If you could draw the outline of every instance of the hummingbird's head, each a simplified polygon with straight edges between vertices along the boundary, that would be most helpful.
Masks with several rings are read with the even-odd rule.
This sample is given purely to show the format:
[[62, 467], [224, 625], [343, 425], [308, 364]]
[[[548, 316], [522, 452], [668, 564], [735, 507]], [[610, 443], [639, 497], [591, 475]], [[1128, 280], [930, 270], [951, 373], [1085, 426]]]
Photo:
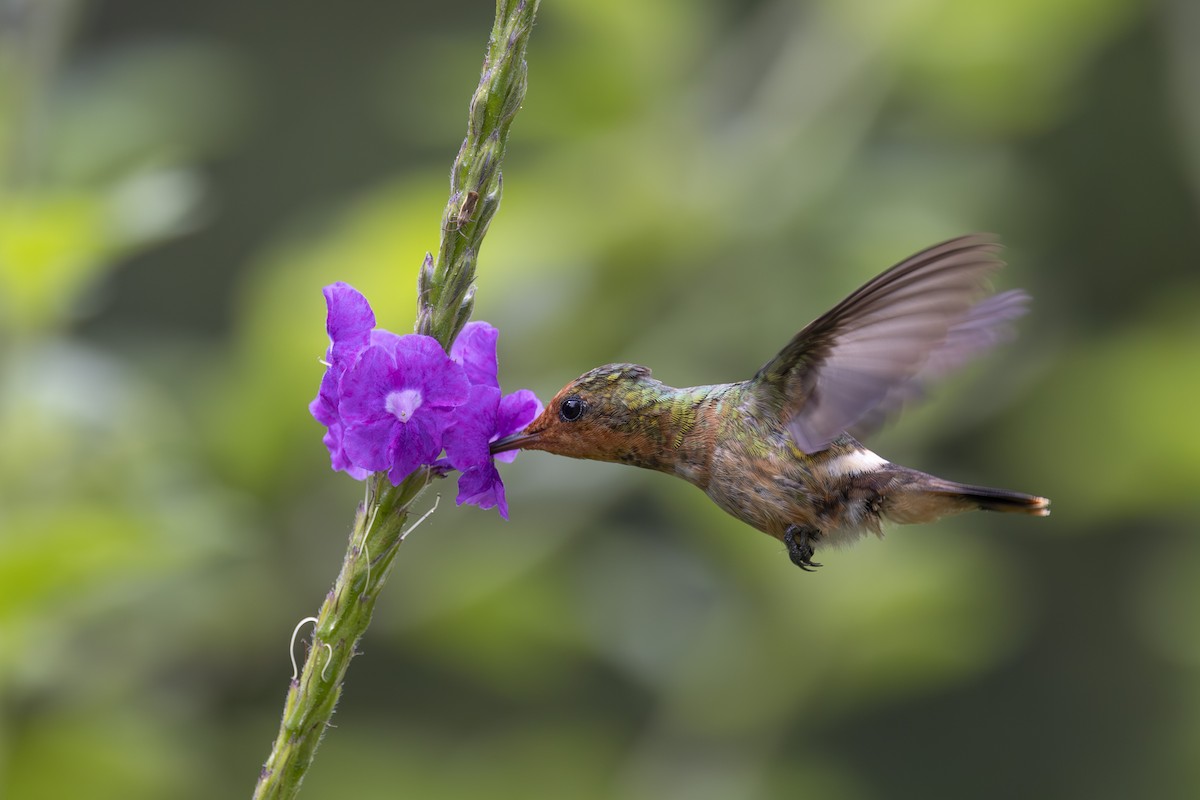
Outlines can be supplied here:
[[522, 432], [496, 441], [490, 446], [493, 454], [515, 449], [533, 449], [576, 458], [633, 463], [641, 463], [643, 452], [648, 447], [647, 432], [655, 427], [655, 409], [664, 398], [665, 386], [652, 378], [649, 368], [631, 364], [610, 364], [591, 370], [572, 381], [557, 393], [540, 415]]

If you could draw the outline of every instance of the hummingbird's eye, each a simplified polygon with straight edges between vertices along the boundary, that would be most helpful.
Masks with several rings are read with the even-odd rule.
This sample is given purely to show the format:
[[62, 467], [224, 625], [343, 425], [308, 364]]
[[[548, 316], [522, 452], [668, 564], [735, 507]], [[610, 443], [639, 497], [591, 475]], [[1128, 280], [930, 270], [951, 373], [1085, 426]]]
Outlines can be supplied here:
[[560, 406], [560, 417], [567, 422], [573, 422], [579, 419], [586, 408], [586, 404], [584, 400], [576, 395], [572, 395], [563, 400]]

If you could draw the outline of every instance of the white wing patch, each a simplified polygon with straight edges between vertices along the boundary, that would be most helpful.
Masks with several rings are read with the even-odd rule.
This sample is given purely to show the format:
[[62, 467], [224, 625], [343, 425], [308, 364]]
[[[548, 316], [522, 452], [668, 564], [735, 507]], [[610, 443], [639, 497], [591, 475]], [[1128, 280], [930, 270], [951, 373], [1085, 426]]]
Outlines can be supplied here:
[[823, 465], [827, 475], [831, 477], [847, 476], [876, 471], [889, 464], [887, 460], [865, 448], [833, 457]]

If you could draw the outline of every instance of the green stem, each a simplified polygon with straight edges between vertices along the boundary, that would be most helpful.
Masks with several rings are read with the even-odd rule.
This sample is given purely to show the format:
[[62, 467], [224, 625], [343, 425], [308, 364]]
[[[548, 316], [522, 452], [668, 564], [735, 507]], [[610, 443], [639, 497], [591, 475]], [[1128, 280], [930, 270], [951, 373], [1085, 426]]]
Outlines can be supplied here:
[[[367, 479], [365, 501], [359, 506], [340, 573], [320, 609], [305, 665], [289, 687], [279, 733], [260, 775], [254, 798], [295, 798], [336, 707], [348, 667], [369, 624], [379, 591], [387, 579], [403, 537], [411, 506], [436, 475], [424, 467], [393, 488], [381, 473]], [[479, 85], [471, 100], [467, 135], [452, 168], [450, 197], [444, 215], [438, 256], [427, 255], [419, 277], [417, 332], [436, 337], [446, 350], [470, 317], [473, 306], [475, 263], [484, 235], [500, 201], [502, 182], [500, 170], [511, 123], [520, 107], [526, 88], [525, 51], [540, 0], [497, 0], [497, 12]]]
[[451, 169], [451, 194], [442, 218], [441, 241], [436, 259], [428, 254], [419, 277], [417, 332], [436, 337], [446, 349], [469, 319], [473, 306], [475, 263], [484, 236], [500, 202], [502, 190], [501, 166], [511, 125], [524, 99], [527, 84], [525, 51], [540, 0], [497, 0], [497, 12], [479, 85], [470, 101], [467, 134]]

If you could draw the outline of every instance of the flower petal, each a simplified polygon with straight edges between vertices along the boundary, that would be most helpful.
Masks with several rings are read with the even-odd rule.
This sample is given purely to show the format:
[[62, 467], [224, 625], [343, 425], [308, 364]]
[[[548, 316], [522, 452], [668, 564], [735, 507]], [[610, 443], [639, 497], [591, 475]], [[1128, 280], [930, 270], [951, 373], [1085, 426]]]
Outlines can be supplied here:
[[396, 388], [416, 388], [421, 390], [424, 405], [446, 409], [455, 407], [466, 401], [471, 386], [461, 366], [450, 359], [434, 338], [416, 334], [410, 334], [396, 339], [393, 351], [398, 371], [402, 374]]
[[460, 333], [451, 347], [450, 355], [453, 360], [462, 365], [471, 384], [476, 385], [485, 385], [499, 388], [498, 378], [497, 341], [499, 333], [497, 329], [486, 322], [475, 321], [467, 324]]
[[456, 500], [456, 505], [471, 504], [486, 510], [496, 506], [502, 518], [509, 519], [504, 486], [498, 472], [493, 464], [489, 463], [465, 471], [459, 478], [459, 493]]
[[522, 389], [505, 396], [501, 399], [497, 413], [496, 432], [497, 437], [501, 437], [516, 433], [523, 429], [533, 421], [543, 410], [543, 405], [531, 390]]
[[[543, 410], [543, 405], [532, 391], [523, 389], [503, 397], [499, 403], [495, 431], [490, 441], [494, 441], [498, 439], [521, 431], [535, 419]], [[510, 463], [515, 460], [520, 451], [513, 450], [496, 454], [495, 459], [505, 463]]]
[[478, 385], [471, 387], [468, 400], [454, 411], [449, 424], [442, 438], [448, 460], [456, 469], [465, 470], [490, 462], [489, 443], [494, 437], [497, 410], [500, 403], [500, 389], [489, 386]]
[[420, 466], [429, 465], [435, 462], [442, 449], [441, 432], [437, 427], [429, 425], [427, 419], [415, 417], [407, 423], [397, 423], [392, 430], [392, 440], [390, 446], [392, 465], [388, 472], [389, 479], [394, 485], [398, 485]]
[[386, 396], [393, 388], [397, 388], [397, 366], [393, 357], [385, 347], [373, 345], [362, 351], [352, 365], [347, 368], [339, 381], [338, 390], [338, 414], [347, 425], [376, 420], [388, 415], [386, 408]]
[[328, 308], [326, 327], [327, 332], [332, 342], [330, 354], [336, 358], [344, 355], [344, 351], [354, 352], [367, 346], [370, 340], [371, 332], [375, 325], [375, 317], [366, 297], [348, 284], [340, 281], [325, 287], [323, 291]]
[[347, 424], [343, 431], [342, 446], [346, 455], [352, 463], [359, 467], [373, 472], [391, 469], [394, 463], [394, 427], [405, 427], [393, 417], [382, 417], [375, 420]]
[[330, 452], [332, 468], [336, 471], [344, 471], [356, 480], [364, 480], [372, 471], [360, 467], [354, 464], [345, 452], [343, 444], [344, 428], [340, 422], [334, 422], [328, 429], [322, 441]]
[[316, 420], [327, 427], [340, 420], [337, 413], [337, 390], [338, 376], [331, 366], [323, 374], [317, 397], [309, 405], [309, 411]]

